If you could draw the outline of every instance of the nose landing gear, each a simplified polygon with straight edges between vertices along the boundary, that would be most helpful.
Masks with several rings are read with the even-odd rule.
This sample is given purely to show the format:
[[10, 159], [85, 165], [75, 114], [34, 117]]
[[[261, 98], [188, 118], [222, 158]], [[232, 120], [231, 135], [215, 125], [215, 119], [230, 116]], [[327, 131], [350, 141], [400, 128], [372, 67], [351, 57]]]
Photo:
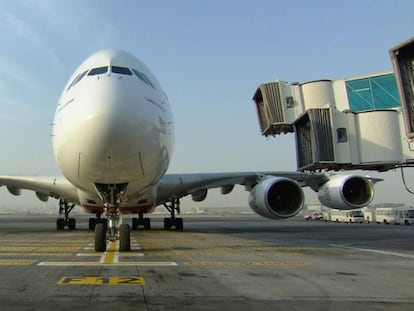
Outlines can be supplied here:
[[96, 186], [100, 192], [104, 200], [105, 213], [107, 222], [97, 223], [95, 227], [95, 251], [100, 252], [106, 251], [106, 241], [107, 239], [111, 241], [119, 240], [119, 251], [130, 251], [130, 228], [128, 224], [120, 224], [121, 220], [119, 209], [127, 184], [103, 185], [101, 184]]

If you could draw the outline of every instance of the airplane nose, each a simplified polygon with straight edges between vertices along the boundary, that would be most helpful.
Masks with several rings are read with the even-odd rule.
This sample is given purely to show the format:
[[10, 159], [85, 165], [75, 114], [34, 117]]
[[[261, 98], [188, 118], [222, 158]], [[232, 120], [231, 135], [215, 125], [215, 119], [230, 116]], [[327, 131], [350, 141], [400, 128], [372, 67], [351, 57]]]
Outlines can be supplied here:
[[124, 85], [114, 78], [108, 77], [106, 81], [101, 81], [71, 105], [76, 105], [76, 119], [64, 121], [66, 126], [71, 128], [65, 132], [69, 134], [65, 138], [64, 148], [59, 148], [58, 156], [62, 162], [69, 163], [77, 173], [77, 178], [85, 180], [93, 180], [97, 183], [121, 183], [142, 178], [145, 174], [143, 166], [161, 157], [161, 145], [157, 117], [146, 108], [147, 103], [144, 97], [126, 84]]
[[135, 147], [142, 139], [139, 134], [146, 128], [146, 121], [140, 109], [142, 100], [138, 97], [132, 96], [130, 92], [123, 92], [121, 88], [111, 87], [106, 88], [104, 83], [100, 88], [85, 98], [82, 104], [88, 107], [80, 126], [83, 130], [83, 138], [90, 146], [94, 146], [90, 151], [90, 156], [98, 157], [102, 155], [109, 156], [116, 156], [122, 154], [128, 154], [136, 151]]

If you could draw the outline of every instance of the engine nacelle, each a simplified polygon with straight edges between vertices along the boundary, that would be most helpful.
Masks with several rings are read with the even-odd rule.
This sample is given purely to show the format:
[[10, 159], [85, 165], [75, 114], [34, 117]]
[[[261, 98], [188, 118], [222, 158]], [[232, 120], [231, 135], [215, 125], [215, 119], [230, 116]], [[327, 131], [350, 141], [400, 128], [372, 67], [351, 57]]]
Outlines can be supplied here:
[[207, 196], [208, 190], [206, 189], [201, 189], [191, 194], [192, 196], [193, 201], [197, 202], [201, 202], [205, 200]]
[[326, 206], [332, 208], [346, 210], [361, 208], [369, 204], [372, 200], [374, 196], [374, 188], [372, 183], [365, 177], [354, 175], [334, 175], [326, 183], [322, 185], [318, 192], [318, 198], [321, 203]]
[[303, 191], [296, 181], [288, 178], [280, 177], [270, 177], [263, 180], [252, 189], [249, 196], [249, 204], [252, 210], [258, 214], [266, 218], [275, 219], [287, 218], [295, 216], [303, 207], [304, 199]]

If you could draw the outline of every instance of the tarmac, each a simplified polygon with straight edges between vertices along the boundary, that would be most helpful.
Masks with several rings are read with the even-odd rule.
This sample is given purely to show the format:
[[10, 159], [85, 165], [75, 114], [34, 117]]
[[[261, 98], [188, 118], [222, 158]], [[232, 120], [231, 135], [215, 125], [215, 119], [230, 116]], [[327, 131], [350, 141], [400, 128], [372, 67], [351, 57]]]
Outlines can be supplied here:
[[322, 221], [306, 221], [300, 218], [282, 221], [272, 221], [254, 215], [202, 216], [184, 216], [184, 231], [163, 231], [161, 216], [153, 216], [151, 231], [131, 231], [132, 252], [118, 253], [116, 242], [109, 243], [105, 253], [95, 253], [93, 245], [93, 232], [88, 230], [87, 216], [77, 218], [77, 231], [55, 231], [55, 216], [13, 216], [1, 215], [0, 220], [0, 304], [1, 310], [145, 310], [381, 310], [414, 310], [414, 226], [337, 223], [326, 223]]

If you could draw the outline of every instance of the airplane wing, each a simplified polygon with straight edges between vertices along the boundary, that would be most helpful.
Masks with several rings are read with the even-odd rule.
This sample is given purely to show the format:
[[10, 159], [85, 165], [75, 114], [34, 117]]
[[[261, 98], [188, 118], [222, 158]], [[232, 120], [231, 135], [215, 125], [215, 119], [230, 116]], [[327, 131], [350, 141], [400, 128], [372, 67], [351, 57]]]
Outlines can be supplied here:
[[78, 199], [77, 189], [63, 177], [17, 176], [0, 175], [0, 186], [6, 186], [9, 192], [14, 195], [20, 195], [22, 189], [34, 191], [37, 197], [42, 201], [47, 201], [49, 197], [66, 199], [72, 203], [79, 204]]
[[159, 205], [174, 198], [180, 198], [188, 195], [192, 195], [194, 199], [201, 198], [207, 189], [216, 188], [221, 188], [222, 194], [227, 194], [233, 189], [234, 185], [243, 185], [249, 191], [260, 182], [270, 176], [277, 177], [282, 177], [294, 180], [301, 186], [308, 186], [317, 191], [321, 185], [329, 180], [328, 174], [307, 174], [295, 172], [235, 172], [231, 173], [211, 173], [189, 174], [166, 174], [159, 183], [157, 201]]
[[245, 186], [246, 190], [250, 191], [249, 200], [250, 207], [259, 215], [269, 218], [286, 218], [294, 216], [302, 208], [304, 201], [304, 195], [301, 187], [308, 186], [318, 193], [318, 198], [321, 204], [331, 208], [344, 209], [352, 209], [361, 208], [367, 205], [372, 201], [374, 194], [373, 184], [383, 179], [371, 178], [366, 176], [333, 174], [289, 172], [242, 172], [238, 173], [179, 174], [168, 174], [163, 177], [158, 185], [157, 192], [156, 205], [172, 202], [190, 194], [193, 200], [199, 202], [206, 198], [208, 189], [213, 188], [221, 188], [221, 194], [230, 193], [236, 184]]

